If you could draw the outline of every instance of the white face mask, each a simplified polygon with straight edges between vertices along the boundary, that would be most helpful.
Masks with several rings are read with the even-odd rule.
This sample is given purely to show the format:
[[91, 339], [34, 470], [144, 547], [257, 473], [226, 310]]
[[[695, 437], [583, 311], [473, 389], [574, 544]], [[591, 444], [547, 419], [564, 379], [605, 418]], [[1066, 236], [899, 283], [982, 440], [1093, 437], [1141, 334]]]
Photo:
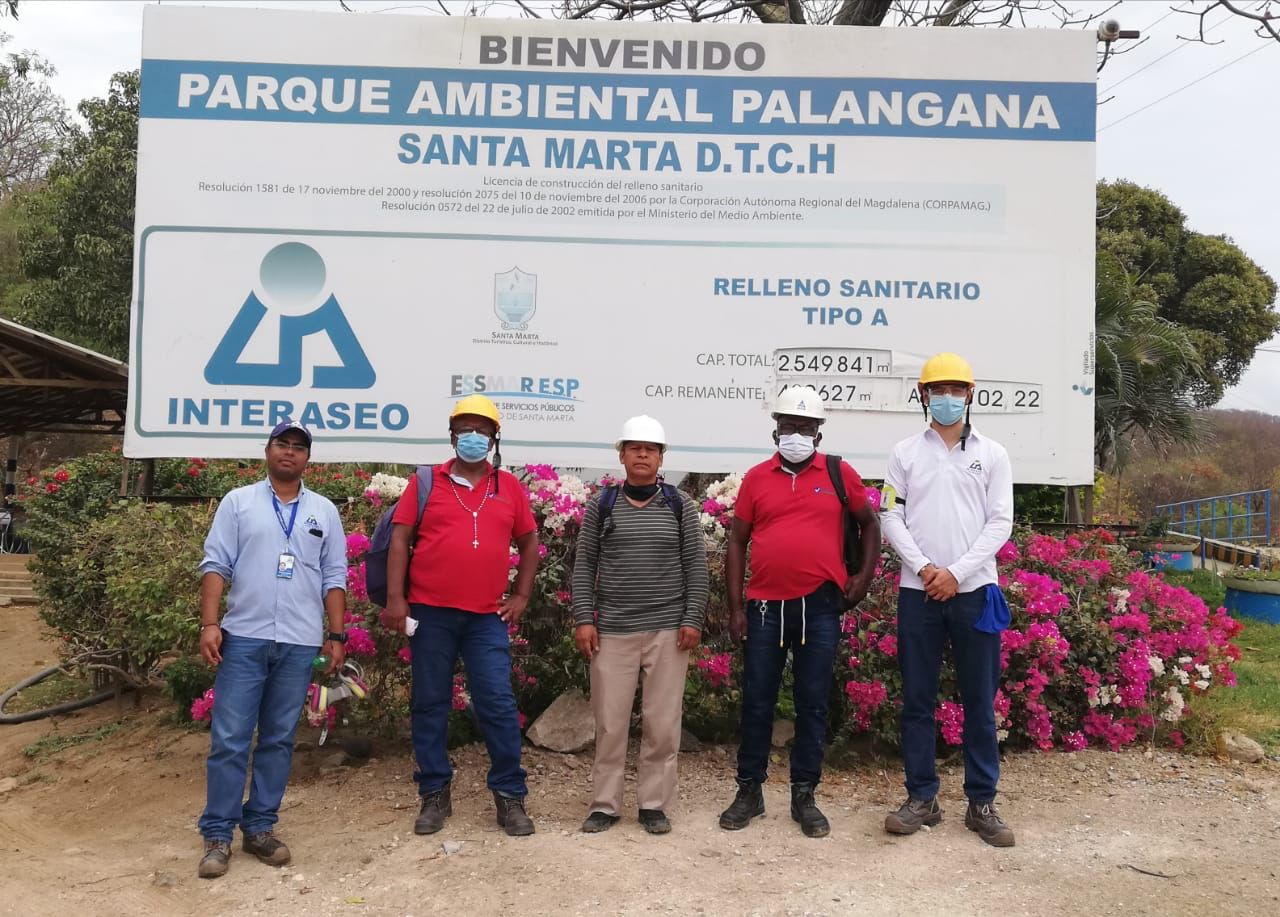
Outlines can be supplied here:
[[796, 463], [803, 462], [812, 456], [815, 451], [814, 437], [801, 434], [787, 434], [779, 437], [778, 444], [778, 450], [782, 457], [789, 462]]

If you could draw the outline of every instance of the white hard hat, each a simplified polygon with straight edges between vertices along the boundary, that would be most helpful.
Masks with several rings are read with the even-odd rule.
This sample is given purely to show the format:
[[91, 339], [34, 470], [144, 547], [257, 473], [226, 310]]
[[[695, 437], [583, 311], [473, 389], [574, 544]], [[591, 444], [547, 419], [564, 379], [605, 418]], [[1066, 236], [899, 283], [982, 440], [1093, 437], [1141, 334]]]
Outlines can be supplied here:
[[647, 415], [641, 415], [628, 419], [624, 424], [619, 438], [615, 443], [615, 448], [621, 451], [627, 441], [654, 443], [665, 449], [667, 443], [665, 431], [660, 423], [655, 419]]
[[825, 421], [825, 409], [824, 402], [817, 390], [810, 386], [793, 386], [788, 388], [778, 396], [772, 416], [776, 420], [781, 414], [815, 419], [821, 423]]

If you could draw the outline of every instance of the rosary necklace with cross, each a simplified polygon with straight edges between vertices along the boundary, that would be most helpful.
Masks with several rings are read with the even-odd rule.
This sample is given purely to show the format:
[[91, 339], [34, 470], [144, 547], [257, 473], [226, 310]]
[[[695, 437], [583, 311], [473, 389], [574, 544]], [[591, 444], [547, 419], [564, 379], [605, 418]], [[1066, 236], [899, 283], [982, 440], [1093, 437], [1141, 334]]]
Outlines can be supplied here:
[[473, 510], [465, 504], [460, 495], [457, 483], [450, 480], [453, 495], [461, 508], [471, 515], [473, 524], [473, 539], [472, 543], [473, 549], [478, 549], [479, 544], [478, 537], [478, 517], [489, 496], [488, 480], [486, 478], [484, 493], [478, 506]]

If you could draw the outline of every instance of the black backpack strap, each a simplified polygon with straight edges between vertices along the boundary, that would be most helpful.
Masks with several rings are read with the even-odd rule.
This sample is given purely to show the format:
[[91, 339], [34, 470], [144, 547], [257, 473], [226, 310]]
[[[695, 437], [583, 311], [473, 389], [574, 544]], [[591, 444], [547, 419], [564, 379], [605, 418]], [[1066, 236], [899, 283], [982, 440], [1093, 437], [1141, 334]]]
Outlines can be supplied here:
[[620, 491], [620, 485], [612, 484], [601, 490], [598, 500], [600, 533], [602, 538], [613, 530], [612, 512]]
[[848, 510], [849, 502], [841, 467], [842, 456], [833, 454], [826, 454], [827, 469], [834, 490], [844, 508]]
[[660, 486], [660, 491], [666, 499], [669, 507], [675, 516], [682, 554], [684, 543], [683, 520], [682, 516], [683, 508], [683, 497], [678, 489], [674, 485], [670, 485], [663, 482]]

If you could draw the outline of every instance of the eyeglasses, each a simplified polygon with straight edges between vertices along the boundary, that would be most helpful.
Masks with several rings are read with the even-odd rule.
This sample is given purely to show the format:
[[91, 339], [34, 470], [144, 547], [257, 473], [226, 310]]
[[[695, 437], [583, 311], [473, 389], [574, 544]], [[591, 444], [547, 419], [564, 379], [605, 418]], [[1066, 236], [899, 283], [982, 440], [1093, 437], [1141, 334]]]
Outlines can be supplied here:
[[475, 433], [491, 439], [495, 434], [492, 430], [481, 426], [471, 425], [462, 425], [457, 427], [451, 427], [451, 433], [458, 436], [464, 435], [470, 433]]
[[970, 386], [965, 383], [936, 383], [926, 386], [926, 391], [932, 396], [936, 396], [940, 397], [950, 395], [960, 397], [965, 396], [969, 393]]
[[271, 446], [282, 452], [309, 452], [309, 448], [306, 444], [282, 439], [276, 439], [271, 441]]
[[805, 423], [781, 422], [776, 425], [776, 430], [779, 435], [798, 435], [816, 436], [820, 426], [815, 422]]

